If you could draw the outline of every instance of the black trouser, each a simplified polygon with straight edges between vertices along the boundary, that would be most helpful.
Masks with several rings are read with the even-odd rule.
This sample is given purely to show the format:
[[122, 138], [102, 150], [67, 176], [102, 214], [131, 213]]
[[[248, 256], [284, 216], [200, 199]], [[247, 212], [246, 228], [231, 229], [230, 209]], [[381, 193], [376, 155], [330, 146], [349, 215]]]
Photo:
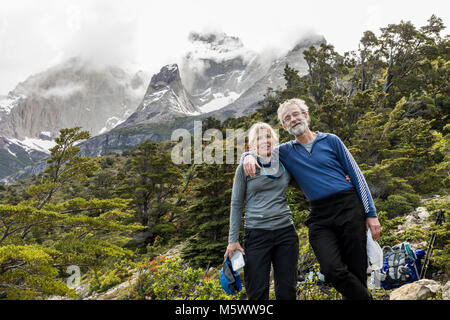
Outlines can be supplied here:
[[366, 244], [367, 239], [365, 225], [366, 213], [355, 190], [343, 192], [324, 199], [312, 202], [312, 209], [311, 214], [306, 223], [309, 229], [309, 240], [320, 265], [321, 271], [324, 275], [326, 280], [330, 281], [336, 289], [346, 299], [353, 299], [364, 300], [371, 299], [371, 295], [367, 288], [367, 269], [368, 263], [367, 259]]
[[272, 263], [274, 270], [275, 290], [276, 300], [296, 300], [296, 294], [297, 272], [298, 257], [299, 251], [298, 236], [293, 226], [276, 230], [246, 229], [243, 243], [245, 252], [244, 278], [247, 295], [249, 300], [269, 300], [270, 267]]

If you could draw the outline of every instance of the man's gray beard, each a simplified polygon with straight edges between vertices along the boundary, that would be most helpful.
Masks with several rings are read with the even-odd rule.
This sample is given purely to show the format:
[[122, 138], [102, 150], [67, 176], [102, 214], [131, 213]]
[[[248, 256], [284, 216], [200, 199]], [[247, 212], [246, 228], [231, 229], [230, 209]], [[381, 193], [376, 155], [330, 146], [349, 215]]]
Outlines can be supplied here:
[[294, 129], [295, 128], [290, 127], [288, 128], [288, 132], [293, 135], [296, 136], [302, 135], [305, 131], [307, 126], [307, 124], [306, 120], [301, 120], [300, 122], [302, 125]]

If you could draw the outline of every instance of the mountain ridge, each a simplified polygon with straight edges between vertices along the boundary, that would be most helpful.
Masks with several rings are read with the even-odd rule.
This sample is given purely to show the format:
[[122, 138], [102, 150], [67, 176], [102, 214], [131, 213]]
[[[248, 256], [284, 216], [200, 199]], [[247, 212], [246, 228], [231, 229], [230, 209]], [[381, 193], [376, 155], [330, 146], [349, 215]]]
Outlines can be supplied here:
[[[142, 96], [134, 96], [135, 109], [123, 104], [115, 107], [115, 114], [101, 108], [94, 113], [89, 106], [80, 106], [86, 110], [85, 118], [88, 123], [97, 123], [86, 127], [80, 121], [80, 108], [69, 110], [71, 122], [64, 122], [52, 100], [59, 101], [57, 97], [72, 94], [78, 97], [83, 89], [81, 86], [70, 86], [70, 81], [64, 81], [52, 74], [64, 68], [64, 64], [49, 69], [50, 79], [44, 79], [45, 72], [30, 77], [0, 101], [0, 124], [7, 123], [0, 131], [0, 136], [21, 141], [46, 134], [52, 139], [56, 137], [60, 128], [79, 126], [91, 133], [91, 138], [80, 145], [83, 155], [97, 156], [107, 152], [121, 152], [146, 140], [157, 141], [169, 140], [172, 131], [178, 128], [192, 130], [194, 121], [200, 121], [208, 117], [214, 117], [222, 121], [230, 117], [236, 117], [252, 113], [259, 107], [258, 102], [263, 100], [268, 88], [281, 89], [285, 82], [283, 75], [286, 63], [298, 70], [300, 75], [307, 74], [307, 65], [303, 58], [303, 51], [313, 45], [319, 45], [327, 42], [323, 36], [314, 35], [300, 39], [291, 50], [268, 61], [260, 54], [246, 48], [238, 37], [229, 36], [223, 33], [208, 33], [204, 34], [192, 32], [189, 36], [193, 47], [184, 55], [180, 66], [175, 63], [164, 66], [146, 82], [145, 73], [128, 74], [119, 68], [110, 67], [107, 72], [114, 81], [112, 83], [101, 79], [97, 70], [93, 72], [96, 86], [102, 89], [94, 100], [109, 100], [104, 104], [113, 105], [112, 100], [106, 99], [118, 91], [118, 98], [130, 101], [130, 97], [126, 95], [126, 90], [141, 90]], [[69, 79], [82, 77], [89, 64], [74, 57], [66, 63], [71, 69]], [[34, 105], [28, 99], [30, 88], [34, 90], [32, 97], [41, 96], [45, 98]], [[39, 111], [44, 114], [45, 123], [32, 116]], [[26, 176], [28, 172], [37, 172], [33, 169], [24, 169], [15, 176]], [[6, 98], [16, 104], [10, 108], [3, 102]], [[27, 105], [31, 111], [31, 115], [26, 115]], [[9, 151], [0, 148], [0, 155]], [[17, 179], [10, 177], [3, 181], [13, 181]], [[5, 178], [5, 173], [0, 172], [0, 178]], [[50, 100], [49, 107], [42, 104]], [[6, 122], [5, 117], [14, 121]], [[48, 112], [53, 108], [54, 112]]]

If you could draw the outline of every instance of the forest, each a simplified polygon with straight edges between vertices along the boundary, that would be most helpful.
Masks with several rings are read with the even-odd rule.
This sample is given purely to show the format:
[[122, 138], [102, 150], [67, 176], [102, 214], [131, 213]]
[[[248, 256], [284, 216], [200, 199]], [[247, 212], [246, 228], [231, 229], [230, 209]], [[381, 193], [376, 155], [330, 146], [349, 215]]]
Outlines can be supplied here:
[[[88, 132], [76, 127], [61, 130], [43, 173], [0, 188], [0, 299], [46, 299], [54, 295], [78, 300], [80, 293], [68, 284], [68, 268], [75, 266], [79, 276], [79, 285], [85, 285], [89, 293], [100, 293], [127, 281], [131, 284], [119, 299], [245, 299], [245, 289], [236, 296], [227, 296], [220, 287], [218, 276], [228, 241], [230, 202], [234, 173], [238, 164], [174, 164], [170, 154], [177, 141], [157, 142], [147, 141], [121, 154], [109, 153], [96, 158], [79, 156], [78, 143], [91, 137]], [[312, 131], [329, 132], [338, 135], [349, 149], [362, 170], [371, 191], [383, 230], [378, 241], [381, 246], [392, 245], [405, 241], [417, 243], [427, 242], [433, 232], [437, 235], [428, 277], [445, 281], [450, 279], [450, 197], [450, 159], [449, 38], [441, 18], [432, 15], [425, 26], [418, 27], [404, 21], [381, 28], [378, 36], [372, 31], [365, 31], [354, 51], [339, 54], [330, 43], [303, 51], [309, 73], [302, 76], [287, 64], [284, 71], [286, 87], [282, 89], [269, 88], [254, 114], [222, 121], [212, 118], [203, 119], [202, 130], [217, 129], [225, 135], [227, 129], [241, 129], [246, 132], [256, 121], [266, 122], [278, 129], [281, 143], [291, 140], [292, 136], [282, 129], [276, 113], [279, 104], [288, 99], [301, 98], [308, 104]], [[314, 255], [308, 244], [307, 220], [309, 204], [302, 192], [290, 185], [287, 196], [300, 241], [299, 273], [306, 274], [317, 267]], [[426, 207], [432, 226], [438, 212], [444, 211], [446, 219], [442, 225], [425, 228], [416, 227], [397, 233], [398, 228], [417, 207]], [[335, 292], [308, 286], [299, 290], [298, 299], [339, 299]], [[203, 140], [203, 149], [212, 142]]]

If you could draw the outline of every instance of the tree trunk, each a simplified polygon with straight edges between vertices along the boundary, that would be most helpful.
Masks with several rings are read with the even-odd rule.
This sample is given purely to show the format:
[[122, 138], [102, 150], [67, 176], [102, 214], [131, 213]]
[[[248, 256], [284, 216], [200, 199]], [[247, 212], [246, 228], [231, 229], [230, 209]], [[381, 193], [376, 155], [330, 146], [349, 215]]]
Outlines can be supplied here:
[[365, 50], [362, 50], [361, 53], [361, 90], [364, 91], [366, 90], [366, 79], [365, 62], [365, 57], [366, 55]]
[[392, 47], [390, 51], [389, 65], [388, 67], [386, 79], [384, 89], [384, 93], [387, 93], [389, 89], [392, 85], [393, 73], [392, 75], [393, 60], [393, 56]]

